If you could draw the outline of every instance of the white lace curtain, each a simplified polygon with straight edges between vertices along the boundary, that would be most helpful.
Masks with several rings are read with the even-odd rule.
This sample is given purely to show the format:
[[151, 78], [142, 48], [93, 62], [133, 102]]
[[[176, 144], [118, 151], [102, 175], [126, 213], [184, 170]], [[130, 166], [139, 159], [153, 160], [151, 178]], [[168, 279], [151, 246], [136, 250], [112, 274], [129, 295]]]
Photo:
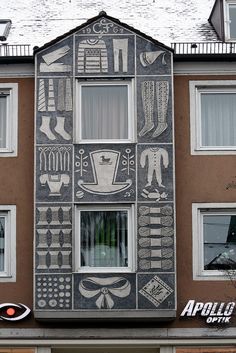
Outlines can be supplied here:
[[82, 86], [82, 138], [85, 139], [127, 139], [128, 137], [128, 89], [127, 85], [98, 85], [94, 86]]
[[236, 93], [201, 93], [201, 125], [202, 145], [210, 147], [222, 146], [223, 147], [236, 146]]
[[229, 10], [230, 26], [230, 38], [236, 38], [236, 5], [234, 4], [229, 4]]
[[7, 110], [6, 112], [7, 102], [7, 96], [3, 95], [0, 95], [0, 148], [2, 148], [6, 147], [6, 118]]

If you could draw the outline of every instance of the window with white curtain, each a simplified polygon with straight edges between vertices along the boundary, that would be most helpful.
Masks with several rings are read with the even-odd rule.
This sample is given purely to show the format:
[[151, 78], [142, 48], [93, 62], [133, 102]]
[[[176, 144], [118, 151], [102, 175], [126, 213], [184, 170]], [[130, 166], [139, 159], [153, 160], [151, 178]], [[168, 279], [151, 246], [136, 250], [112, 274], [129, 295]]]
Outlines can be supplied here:
[[128, 272], [133, 270], [133, 225], [133, 206], [107, 206], [97, 206], [87, 207], [76, 206], [76, 251], [75, 255], [76, 263], [76, 270], [82, 272], [123, 272]]
[[9, 91], [3, 91], [3, 89], [0, 93], [0, 149], [3, 149], [7, 147], [7, 108], [9, 95]]
[[191, 129], [191, 150], [192, 154], [234, 154], [236, 150], [236, 81], [190, 81], [190, 107]]
[[17, 155], [17, 135], [18, 113], [18, 83], [0, 83], [0, 157], [9, 157]]
[[225, 34], [226, 40], [233, 41], [235, 41], [236, 39], [236, 1], [234, 0], [226, 0], [224, 1], [225, 7], [224, 5], [225, 23]]
[[16, 206], [10, 205], [0, 205], [0, 282], [11, 282], [15, 281], [16, 277]]
[[133, 111], [132, 107], [133, 103], [132, 94], [132, 82], [127, 80], [100, 81], [95, 80], [91, 81], [77, 81], [77, 88], [78, 93], [77, 98], [77, 104], [78, 118], [76, 122], [76, 138], [77, 142], [83, 141], [84, 142], [123, 142], [132, 141], [133, 137]]
[[192, 208], [193, 234], [193, 265], [194, 279], [198, 280], [205, 279], [231, 279], [230, 274], [236, 270], [236, 204], [218, 203], [219, 204], [207, 203], [193, 203]]

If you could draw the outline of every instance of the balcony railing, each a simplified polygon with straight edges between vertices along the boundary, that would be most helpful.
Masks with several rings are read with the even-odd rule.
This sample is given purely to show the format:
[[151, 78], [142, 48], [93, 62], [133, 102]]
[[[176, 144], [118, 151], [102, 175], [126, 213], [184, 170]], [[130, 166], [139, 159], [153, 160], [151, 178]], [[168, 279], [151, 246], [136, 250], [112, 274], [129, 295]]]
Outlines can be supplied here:
[[236, 54], [236, 43], [211, 42], [197, 42], [191, 43], [187, 42], [184, 42], [180, 43], [172, 43], [171, 46], [174, 50], [174, 53], [177, 54], [183, 55], [204, 54], [208, 55], [211, 54], [211, 55], [218, 54]]
[[23, 56], [31, 56], [32, 54], [30, 49], [30, 45], [26, 44], [18, 45], [16, 45], [0, 44], [0, 57], [16, 57]]
[[[183, 42], [179, 43], [172, 43], [171, 46], [175, 54], [185, 55], [202, 54], [236, 54], [236, 43], [209, 42], [193, 42], [195, 43], [187, 42]], [[4, 57], [8, 56], [12, 57], [17, 56], [32, 56], [30, 45], [27, 44], [17, 45], [0, 44], [0, 57]]]

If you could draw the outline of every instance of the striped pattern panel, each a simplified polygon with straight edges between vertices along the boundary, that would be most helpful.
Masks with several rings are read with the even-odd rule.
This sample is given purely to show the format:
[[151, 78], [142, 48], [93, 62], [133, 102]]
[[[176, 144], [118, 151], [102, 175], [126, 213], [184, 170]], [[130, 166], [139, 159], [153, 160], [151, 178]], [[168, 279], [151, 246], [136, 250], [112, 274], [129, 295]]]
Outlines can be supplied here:
[[102, 40], [94, 40], [96, 41], [88, 40], [84, 40], [80, 42], [78, 49], [78, 73], [95, 73], [108, 72], [108, 67], [107, 50], [105, 42]]

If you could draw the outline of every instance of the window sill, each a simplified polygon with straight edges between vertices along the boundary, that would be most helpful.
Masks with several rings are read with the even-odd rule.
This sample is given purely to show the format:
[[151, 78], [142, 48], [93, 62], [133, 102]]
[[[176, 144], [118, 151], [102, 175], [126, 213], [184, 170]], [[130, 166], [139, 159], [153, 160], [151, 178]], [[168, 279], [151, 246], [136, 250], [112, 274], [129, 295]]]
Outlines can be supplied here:
[[236, 155], [236, 148], [234, 149], [220, 149], [195, 149], [191, 150], [191, 155]]
[[176, 310], [155, 310], [151, 309], [141, 310], [127, 310], [129, 309], [117, 310], [103, 309], [101, 310], [80, 310], [64, 311], [56, 310], [58, 311], [38, 310], [34, 310], [34, 315], [35, 319], [42, 321], [47, 320], [52, 320], [74, 321], [111, 321], [118, 322], [130, 320], [136, 322], [140, 320], [141, 322], [146, 321], [168, 321], [176, 319]]
[[107, 140], [97, 139], [95, 140], [79, 140], [74, 142], [74, 144], [105, 144], [128, 144], [135, 143], [135, 141], [131, 139], [127, 140]]
[[236, 275], [232, 277], [234, 278], [233, 279], [229, 277], [227, 277], [227, 273], [226, 275], [197, 275], [193, 276], [193, 280], [196, 281], [230, 281], [235, 280], [236, 276]]
[[83, 273], [90, 274], [98, 273], [102, 274], [104, 273], [108, 274], [113, 273], [135, 273], [135, 270], [134, 270], [130, 268], [116, 268], [108, 267], [107, 269], [105, 268], [88, 267], [83, 269], [78, 269], [73, 272], [75, 274], [79, 274]]
[[15, 157], [17, 156], [17, 152], [16, 150], [12, 150], [4, 149], [5, 150], [1, 149], [3, 150], [0, 149], [0, 157]]
[[4, 282], [8, 283], [6, 282], [16, 282], [16, 280], [15, 276], [8, 275], [4, 275], [0, 274], [0, 283]]

